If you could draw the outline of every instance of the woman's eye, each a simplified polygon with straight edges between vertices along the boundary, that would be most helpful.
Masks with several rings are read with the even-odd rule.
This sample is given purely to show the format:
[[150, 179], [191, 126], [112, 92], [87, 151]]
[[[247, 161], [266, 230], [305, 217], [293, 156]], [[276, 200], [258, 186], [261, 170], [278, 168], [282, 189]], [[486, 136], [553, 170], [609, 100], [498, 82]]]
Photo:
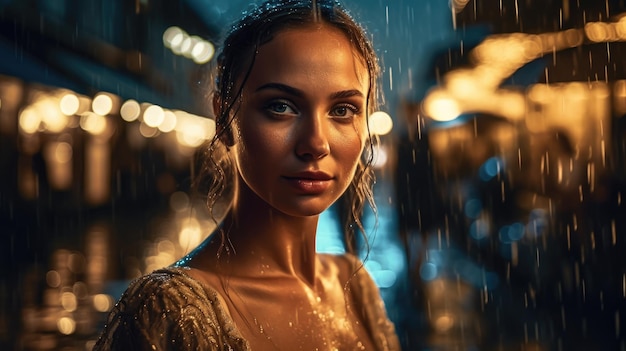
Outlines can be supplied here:
[[359, 109], [355, 106], [351, 105], [340, 105], [332, 109], [330, 114], [331, 116], [332, 117], [345, 119], [353, 117], [359, 113]]
[[272, 102], [266, 106], [266, 110], [273, 114], [282, 115], [295, 115], [296, 111], [288, 104], [284, 102]]

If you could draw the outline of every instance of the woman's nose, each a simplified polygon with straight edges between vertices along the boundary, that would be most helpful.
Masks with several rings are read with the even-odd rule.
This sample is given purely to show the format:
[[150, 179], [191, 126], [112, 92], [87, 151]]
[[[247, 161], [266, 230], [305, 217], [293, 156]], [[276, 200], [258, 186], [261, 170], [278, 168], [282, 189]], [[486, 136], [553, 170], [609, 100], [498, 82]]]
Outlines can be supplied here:
[[318, 115], [313, 115], [305, 116], [299, 127], [297, 144], [296, 145], [296, 153], [299, 158], [307, 160], [315, 160], [320, 159], [328, 155], [330, 151], [330, 147], [327, 133], [328, 125], [328, 120], [326, 116], [320, 114]]

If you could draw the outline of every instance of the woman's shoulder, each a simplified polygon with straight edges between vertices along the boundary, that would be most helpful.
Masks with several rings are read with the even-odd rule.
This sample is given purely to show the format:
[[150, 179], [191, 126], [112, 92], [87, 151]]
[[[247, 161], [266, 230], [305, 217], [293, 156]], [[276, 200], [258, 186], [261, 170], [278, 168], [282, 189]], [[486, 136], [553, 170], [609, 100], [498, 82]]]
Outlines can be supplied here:
[[[203, 349], [214, 349], [217, 345], [236, 344], [240, 346], [234, 350], [245, 350], [245, 342], [235, 327], [225, 305], [216, 291], [193, 278], [185, 272], [184, 268], [172, 267], [157, 270], [132, 281], [111, 312], [99, 342], [106, 345], [142, 345], [141, 349], [146, 345], [155, 346], [159, 349], [178, 349], [182, 346], [197, 346]], [[163, 335], [163, 331], [168, 331], [170, 335]], [[176, 342], [181, 345], [169, 345]]]
[[359, 311], [364, 312], [365, 323], [372, 332], [379, 350], [400, 350], [400, 346], [398, 338], [395, 332], [395, 327], [392, 322], [388, 319], [385, 306], [378, 287], [368, 272], [362, 260], [354, 254], [321, 254], [320, 259], [326, 267], [335, 267], [338, 275], [343, 281], [347, 282], [346, 287], [350, 292], [353, 297], [355, 305]]
[[334, 271], [341, 279], [346, 281], [356, 278], [360, 280], [362, 279], [369, 280], [370, 278], [369, 274], [365, 268], [362, 260], [354, 254], [346, 253], [339, 254], [323, 253], [319, 253], [319, 257], [322, 264], [326, 269]]
[[197, 305], [199, 309], [212, 308], [217, 300], [215, 291], [210, 289], [206, 289], [197, 281], [192, 278], [179, 268], [163, 268], [142, 276], [131, 281], [126, 290], [122, 295], [115, 306], [118, 311], [125, 313], [138, 313], [147, 306], [153, 309], [168, 309], [175, 313], [180, 310], [177, 307], [185, 306], [190, 304]]
[[320, 254], [320, 260], [327, 274], [333, 275], [339, 278], [358, 300], [365, 301], [374, 301], [378, 302], [380, 299], [380, 293], [378, 288], [365, 266], [363, 261], [357, 255], [347, 253], [341, 254]]
[[186, 272], [190, 269], [182, 267], [166, 267], [155, 271], [135, 279], [131, 282], [124, 295], [133, 295], [139, 298], [145, 299], [155, 295], [162, 295], [163, 297], [175, 299], [181, 298], [185, 300], [192, 298], [207, 298], [211, 300], [215, 298], [216, 290], [204, 286], [197, 280], [193, 278]]
[[141, 310], [154, 311], [167, 311], [170, 321], [174, 317], [185, 318], [198, 313], [202, 316], [204, 321], [222, 323], [230, 320], [229, 312], [222, 298], [215, 289], [189, 274], [189, 268], [181, 267], [166, 267], [133, 280], [117, 304], [119, 309], [128, 309], [132, 312], [141, 312]]

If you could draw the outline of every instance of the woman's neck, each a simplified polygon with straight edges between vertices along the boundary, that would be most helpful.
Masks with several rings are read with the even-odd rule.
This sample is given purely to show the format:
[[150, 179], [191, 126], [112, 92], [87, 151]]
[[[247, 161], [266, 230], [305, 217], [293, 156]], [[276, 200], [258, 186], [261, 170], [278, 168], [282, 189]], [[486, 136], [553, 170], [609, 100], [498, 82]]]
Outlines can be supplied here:
[[290, 275], [313, 287], [315, 283], [316, 261], [316, 249], [315, 244], [318, 216], [300, 217], [290, 216], [277, 211], [260, 199], [252, 201], [247, 196], [245, 201], [236, 201], [222, 223], [222, 228], [227, 239], [226, 244], [232, 248], [227, 263], [232, 274], [244, 276], [248, 275], [258, 277], [260, 269], [265, 276], [275, 275]]

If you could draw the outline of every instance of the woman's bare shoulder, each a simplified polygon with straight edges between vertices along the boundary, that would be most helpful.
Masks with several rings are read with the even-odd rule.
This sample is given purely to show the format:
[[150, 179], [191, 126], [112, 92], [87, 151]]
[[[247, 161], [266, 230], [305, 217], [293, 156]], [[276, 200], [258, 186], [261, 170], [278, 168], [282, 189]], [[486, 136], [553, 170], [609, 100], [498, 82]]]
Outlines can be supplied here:
[[381, 297], [380, 292], [364, 265], [362, 260], [356, 256], [351, 254], [320, 254], [319, 258], [325, 268], [326, 272], [332, 272], [333, 268], [327, 267], [334, 267], [335, 272], [342, 281], [346, 282], [345, 287], [350, 291], [355, 310], [363, 313], [364, 322], [374, 337], [378, 350], [400, 350], [399, 340], [395, 332], [395, 328], [392, 322], [388, 319], [383, 299]]
[[343, 280], [347, 280], [354, 277], [355, 275], [368, 274], [365, 271], [361, 272], [364, 268], [363, 262], [355, 255], [347, 253], [338, 254], [320, 253], [318, 256], [321, 263], [325, 270], [332, 270]]

